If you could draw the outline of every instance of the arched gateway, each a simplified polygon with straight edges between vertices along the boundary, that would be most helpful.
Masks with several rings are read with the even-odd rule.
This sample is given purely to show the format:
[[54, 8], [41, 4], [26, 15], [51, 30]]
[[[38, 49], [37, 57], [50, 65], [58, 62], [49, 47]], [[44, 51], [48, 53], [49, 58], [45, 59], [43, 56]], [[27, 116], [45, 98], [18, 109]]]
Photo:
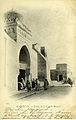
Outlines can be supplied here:
[[20, 81], [22, 84], [22, 77], [26, 83], [27, 79], [29, 80], [30, 70], [30, 55], [27, 47], [26, 46], [22, 46], [22, 47], [19, 54], [19, 70], [18, 83], [18, 90], [22, 89], [20, 87], [20, 83], [19, 85]]

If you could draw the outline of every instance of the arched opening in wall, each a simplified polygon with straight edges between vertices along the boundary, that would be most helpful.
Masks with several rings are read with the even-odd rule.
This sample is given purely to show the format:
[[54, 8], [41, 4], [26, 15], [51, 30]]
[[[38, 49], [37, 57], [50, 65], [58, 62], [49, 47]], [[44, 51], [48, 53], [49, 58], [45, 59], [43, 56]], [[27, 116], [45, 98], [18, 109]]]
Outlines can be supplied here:
[[29, 80], [30, 70], [30, 55], [27, 47], [25, 46], [23, 46], [20, 51], [19, 58], [19, 69], [18, 82], [18, 90], [24, 89], [25, 88], [24, 83], [28, 82], [26, 81]]

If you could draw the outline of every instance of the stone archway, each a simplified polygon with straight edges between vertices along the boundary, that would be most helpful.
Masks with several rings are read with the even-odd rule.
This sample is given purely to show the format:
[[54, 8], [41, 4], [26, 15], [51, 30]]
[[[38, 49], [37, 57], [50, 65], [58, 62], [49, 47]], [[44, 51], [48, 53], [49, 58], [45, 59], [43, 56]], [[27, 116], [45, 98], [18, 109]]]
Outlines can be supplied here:
[[21, 85], [22, 81], [22, 77], [26, 83], [27, 79], [29, 80], [30, 70], [30, 55], [27, 47], [25, 45], [23, 46], [22, 47], [19, 54], [19, 70], [18, 83], [18, 90], [22, 89], [19, 87], [23, 87]]

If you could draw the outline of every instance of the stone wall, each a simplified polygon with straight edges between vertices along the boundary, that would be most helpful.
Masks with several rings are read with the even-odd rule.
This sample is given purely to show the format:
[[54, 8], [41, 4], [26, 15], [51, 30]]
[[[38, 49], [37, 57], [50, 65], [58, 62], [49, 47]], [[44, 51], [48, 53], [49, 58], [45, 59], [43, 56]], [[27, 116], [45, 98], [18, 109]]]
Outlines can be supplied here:
[[46, 62], [43, 57], [39, 54], [37, 54], [38, 56], [38, 78], [41, 80], [45, 79], [47, 77], [46, 72]]

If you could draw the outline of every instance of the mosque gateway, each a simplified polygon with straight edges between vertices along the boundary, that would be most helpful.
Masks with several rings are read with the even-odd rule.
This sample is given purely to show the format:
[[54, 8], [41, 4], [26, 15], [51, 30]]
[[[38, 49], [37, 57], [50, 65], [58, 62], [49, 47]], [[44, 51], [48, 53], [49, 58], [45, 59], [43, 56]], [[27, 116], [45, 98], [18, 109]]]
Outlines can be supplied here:
[[32, 36], [33, 33], [31, 31], [27, 26], [23, 24], [22, 19], [23, 21], [23, 17], [20, 14], [13, 11], [10, 11], [5, 14], [5, 25], [4, 29], [5, 39], [5, 50], [6, 48], [5, 57], [6, 57], [5, 62], [5, 73], [6, 73], [5, 77], [6, 87], [10, 90], [8, 91], [13, 92], [15, 93], [20, 90], [20, 88], [22, 80], [19, 79], [23, 78], [26, 84], [27, 79], [28, 80], [29, 80], [31, 84], [31, 81], [34, 77], [34, 79], [38, 78], [40, 81], [44, 81], [42, 80], [47, 79], [50, 83], [50, 70], [48, 68], [47, 58], [47, 54], [46, 51], [45, 46], [38, 46], [38, 43], [33, 43]]

